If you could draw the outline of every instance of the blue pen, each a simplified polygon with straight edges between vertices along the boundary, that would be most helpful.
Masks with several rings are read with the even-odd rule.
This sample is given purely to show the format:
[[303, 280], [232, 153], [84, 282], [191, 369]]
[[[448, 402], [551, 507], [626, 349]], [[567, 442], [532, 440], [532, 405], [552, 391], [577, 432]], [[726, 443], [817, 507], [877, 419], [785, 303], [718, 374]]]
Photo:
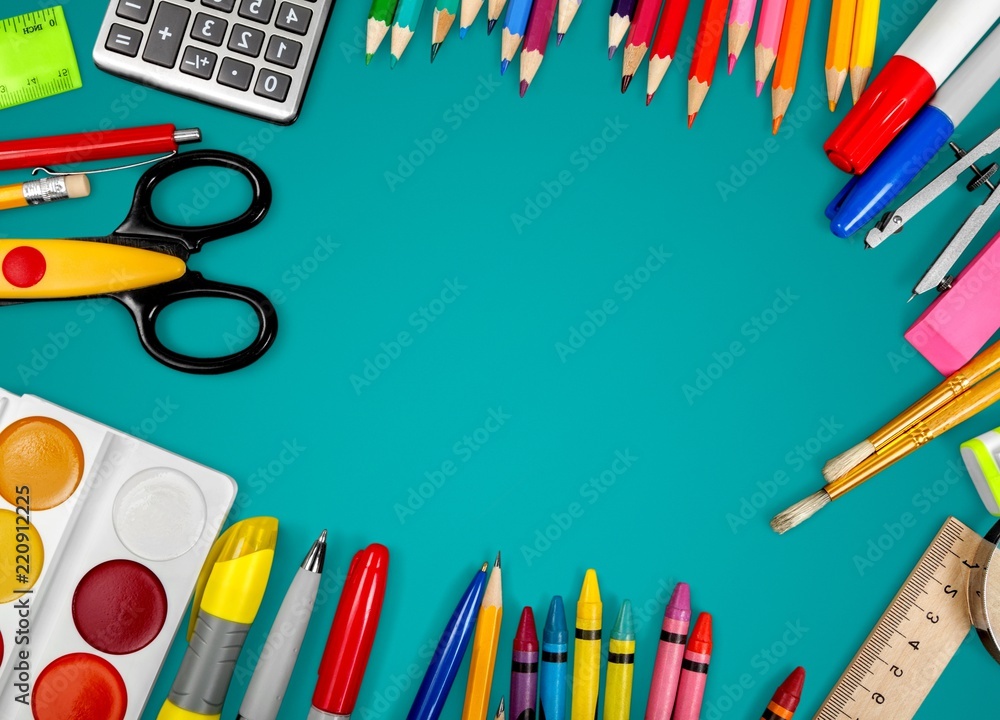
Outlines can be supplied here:
[[540, 713], [539, 720], [565, 720], [567, 715], [568, 653], [568, 642], [569, 638], [562, 597], [556, 595], [551, 601], [543, 632], [542, 654], [539, 672]]
[[472, 635], [485, 588], [488, 563], [484, 563], [461, 598], [442, 635], [407, 716], [407, 720], [436, 720], [440, 716]]
[[831, 222], [831, 232], [842, 238], [849, 237], [882, 212], [946, 144], [958, 126], [1000, 78], [1000, 28], [993, 31], [942, 86], [931, 101], [909, 124], [863, 175], [852, 178], [827, 207], [826, 215]]
[[502, 34], [500, 74], [505, 74], [507, 68], [512, 61], [523, 39], [533, 2], [529, 0], [510, 0], [506, 12]]

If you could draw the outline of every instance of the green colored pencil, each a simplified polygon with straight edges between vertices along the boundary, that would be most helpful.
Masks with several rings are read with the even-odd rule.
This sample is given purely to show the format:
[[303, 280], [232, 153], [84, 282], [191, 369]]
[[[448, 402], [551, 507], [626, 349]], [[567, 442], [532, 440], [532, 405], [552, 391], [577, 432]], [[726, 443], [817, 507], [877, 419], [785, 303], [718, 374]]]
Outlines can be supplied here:
[[392, 23], [398, 0], [373, 0], [370, 9], [367, 24], [366, 47], [366, 64], [370, 63], [371, 59], [386, 35]]
[[459, 8], [459, 0], [436, 0], [432, 24], [431, 62], [433, 62], [440, 48], [452, 26], [458, 14]]
[[395, 15], [391, 38], [391, 46], [390, 67], [394, 67], [402, 55], [415, 32], [424, 0], [400, 0]]

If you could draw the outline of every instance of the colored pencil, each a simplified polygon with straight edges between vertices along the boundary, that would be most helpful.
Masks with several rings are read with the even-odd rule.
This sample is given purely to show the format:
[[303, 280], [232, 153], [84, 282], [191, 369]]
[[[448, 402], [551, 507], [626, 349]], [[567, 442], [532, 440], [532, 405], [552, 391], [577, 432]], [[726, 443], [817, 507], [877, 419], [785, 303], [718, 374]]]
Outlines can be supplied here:
[[369, 64], [388, 31], [393, 19], [397, 6], [398, 0], [373, 0], [370, 9], [367, 22], [365, 64]]
[[666, 0], [663, 14], [652, 45], [648, 67], [647, 92], [647, 107], [662, 81], [676, 53], [680, 37], [690, 0]]
[[491, 34], [506, 4], [507, 0], [489, 0], [488, 9], [487, 34]]
[[726, 20], [727, 0], [705, 0], [690, 70], [688, 85], [688, 127], [692, 127], [711, 86]]
[[513, 59], [524, 37], [530, 14], [532, 8], [533, 0], [511, 0], [507, 7], [502, 33], [501, 46], [501, 57], [500, 74], [504, 75], [508, 66]]
[[627, 90], [648, 49], [651, 44], [658, 15], [662, 4], [662, 0], [639, 0], [635, 20], [630, 29], [623, 56], [623, 69], [621, 87], [622, 94]]
[[772, 86], [772, 132], [776, 135], [795, 92], [809, 11], [810, 0], [788, 0]]
[[459, 12], [459, 0], [436, 0], [432, 21], [432, 32], [431, 63], [435, 59]]
[[755, 68], [756, 96], [760, 96], [776, 59], [787, 0], [762, 0], [762, 6], [755, 45]]
[[872, 71], [876, 42], [880, 4], [880, 0], [859, 0], [855, 17], [850, 58], [850, 79], [853, 103], [856, 103], [867, 85]]
[[557, 0], [535, 0], [530, 13], [520, 58], [520, 84], [519, 88], [520, 96], [524, 96], [538, 71], [543, 61], [556, 10]]
[[424, 0], [400, 0], [397, 7], [391, 32], [390, 59], [390, 68], [395, 67], [413, 36], [415, 32]]
[[609, 19], [608, 48], [608, 60], [612, 59], [615, 52], [628, 30], [630, 24], [635, 12], [637, 0], [612, 0]]
[[583, 0], [559, 0], [558, 5], [557, 35], [556, 40], [557, 46], [560, 45], [563, 39], [574, 19]]
[[477, 622], [462, 715], [462, 720], [486, 720], [487, 716], [503, 613], [501, 560], [498, 552], [484, 595]]
[[858, 0], [833, 0], [825, 66], [827, 90], [830, 110], [834, 111], [848, 76], [848, 71], [852, 49], [852, 44]]
[[461, 0], [461, 14], [459, 32], [460, 39], [464, 39], [469, 28], [474, 22], [483, 4], [484, 0]]
[[757, 0], [734, 0], [729, 14], [728, 39], [728, 73], [731, 74], [740, 55], [750, 32], [756, 11]]

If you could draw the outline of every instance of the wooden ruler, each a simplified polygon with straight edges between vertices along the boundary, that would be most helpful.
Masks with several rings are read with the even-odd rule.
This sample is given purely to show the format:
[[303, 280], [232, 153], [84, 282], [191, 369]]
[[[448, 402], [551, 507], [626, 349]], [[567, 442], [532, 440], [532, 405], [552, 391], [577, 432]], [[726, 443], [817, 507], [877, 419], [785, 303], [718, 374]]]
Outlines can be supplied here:
[[815, 716], [815, 720], [907, 720], [913, 717], [971, 628], [968, 598], [969, 573], [976, 565], [975, 558], [982, 537], [951, 516], [938, 533], [857, 653]]

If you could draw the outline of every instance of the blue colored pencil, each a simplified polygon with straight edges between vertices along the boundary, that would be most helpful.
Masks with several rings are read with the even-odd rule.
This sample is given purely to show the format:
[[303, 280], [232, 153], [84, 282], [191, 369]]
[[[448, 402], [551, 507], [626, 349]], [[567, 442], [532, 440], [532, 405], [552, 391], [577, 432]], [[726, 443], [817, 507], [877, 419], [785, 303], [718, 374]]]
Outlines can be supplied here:
[[551, 602], [544, 628], [541, 659], [539, 671], [539, 720], [565, 720], [567, 716], [567, 704], [566, 700], [568, 680], [568, 633], [562, 596], [554, 596]]
[[502, 33], [500, 74], [503, 75], [516, 53], [523, 39], [534, 0], [510, 0], [504, 20]]
[[484, 563], [461, 598], [443, 633], [407, 716], [407, 720], [437, 720], [440, 716], [474, 630], [485, 588], [488, 563]]

